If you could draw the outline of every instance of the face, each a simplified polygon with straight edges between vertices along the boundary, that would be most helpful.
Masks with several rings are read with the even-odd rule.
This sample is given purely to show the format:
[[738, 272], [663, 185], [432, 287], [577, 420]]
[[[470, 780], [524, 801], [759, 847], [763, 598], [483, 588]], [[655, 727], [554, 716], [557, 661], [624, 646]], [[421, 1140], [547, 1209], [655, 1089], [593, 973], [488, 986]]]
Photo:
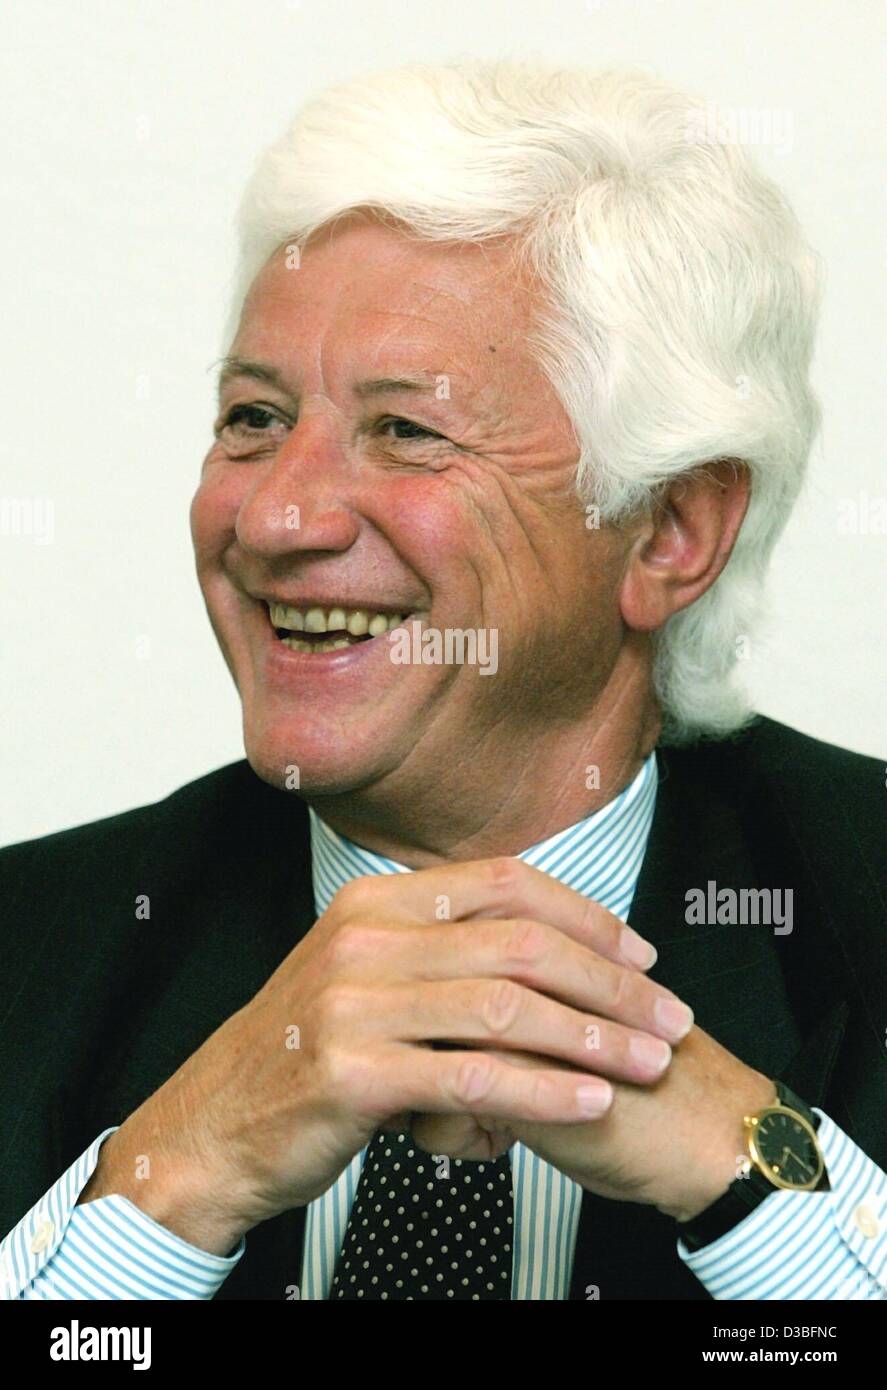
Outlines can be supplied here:
[[[279, 786], [296, 766], [301, 791], [321, 795], [376, 790], [399, 798], [431, 784], [457, 792], [458, 768], [475, 782], [539, 748], [541, 738], [586, 719], [614, 664], [622, 638], [617, 590], [625, 549], [609, 529], [590, 530], [573, 488], [578, 450], [567, 415], [526, 345], [539, 301], [532, 285], [515, 275], [508, 245], [423, 244], [365, 217], [353, 216], [311, 238], [298, 266], [288, 266], [286, 247], [271, 257], [251, 288], [222, 379], [215, 435], [191, 510], [199, 578], [214, 631], [241, 695], [247, 757], [259, 775]], [[452, 637], [455, 631], [475, 633], [476, 649]]]

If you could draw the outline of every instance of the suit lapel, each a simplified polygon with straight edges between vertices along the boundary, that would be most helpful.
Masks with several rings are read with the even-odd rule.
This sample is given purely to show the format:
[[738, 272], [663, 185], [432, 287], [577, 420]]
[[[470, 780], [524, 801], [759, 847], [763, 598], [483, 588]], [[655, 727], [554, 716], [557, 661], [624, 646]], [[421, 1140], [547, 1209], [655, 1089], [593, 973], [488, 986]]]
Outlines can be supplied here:
[[[306, 807], [295, 799], [258, 783], [253, 814], [258, 813], [267, 831], [266, 848], [270, 849], [241, 876], [234, 901], [226, 905], [226, 922], [255, 922], [258, 902], [264, 927], [257, 936], [270, 942], [270, 951], [262, 950], [259, 967], [249, 985], [254, 994], [316, 922], [311, 871], [310, 832]], [[248, 1232], [244, 1255], [215, 1297], [219, 1299], [283, 1301], [295, 1297], [293, 1290], [300, 1284], [306, 1208], [302, 1207], [286, 1211]], [[236, 973], [238, 968], [236, 956], [228, 967]]]

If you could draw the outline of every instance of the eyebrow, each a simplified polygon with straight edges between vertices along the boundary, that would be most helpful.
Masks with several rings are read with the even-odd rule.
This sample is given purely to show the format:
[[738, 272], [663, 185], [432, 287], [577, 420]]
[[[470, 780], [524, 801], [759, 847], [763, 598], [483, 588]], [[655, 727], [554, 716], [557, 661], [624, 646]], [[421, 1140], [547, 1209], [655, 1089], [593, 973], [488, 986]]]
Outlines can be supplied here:
[[358, 382], [355, 387], [355, 392], [360, 399], [372, 395], [408, 391], [433, 391], [437, 383], [435, 378], [441, 376], [441, 373], [422, 373], [400, 377], [386, 377], [369, 379]]
[[270, 365], [236, 356], [227, 356], [221, 359], [218, 381], [219, 391], [232, 379], [238, 377], [245, 377], [272, 385], [281, 390], [285, 389], [280, 373]]
[[[374, 395], [407, 391], [424, 392], [435, 390], [439, 379], [444, 373], [422, 372], [414, 374], [396, 377], [385, 377], [364, 379], [355, 384], [354, 392], [361, 400]], [[223, 357], [217, 385], [220, 391], [232, 378], [244, 377], [264, 383], [286, 392], [287, 388], [279, 371], [271, 365], [259, 361], [241, 358], [235, 355]]]

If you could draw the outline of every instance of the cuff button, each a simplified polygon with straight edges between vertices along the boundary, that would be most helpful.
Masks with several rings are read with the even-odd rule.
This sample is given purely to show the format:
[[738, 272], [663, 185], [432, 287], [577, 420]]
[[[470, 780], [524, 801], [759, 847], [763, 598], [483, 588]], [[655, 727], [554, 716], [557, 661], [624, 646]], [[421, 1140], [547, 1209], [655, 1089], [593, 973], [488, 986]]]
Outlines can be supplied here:
[[55, 1230], [54, 1223], [47, 1217], [37, 1222], [30, 1244], [30, 1252], [37, 1255], [48, 1246], [52, 1239]]
[[880, 1231], [880, 1225], [871, 1207], [863, 1201], [855, 1209], [853, 1218], [856, 1226], [861, 1233], [868, 1238], [876, 1238]]

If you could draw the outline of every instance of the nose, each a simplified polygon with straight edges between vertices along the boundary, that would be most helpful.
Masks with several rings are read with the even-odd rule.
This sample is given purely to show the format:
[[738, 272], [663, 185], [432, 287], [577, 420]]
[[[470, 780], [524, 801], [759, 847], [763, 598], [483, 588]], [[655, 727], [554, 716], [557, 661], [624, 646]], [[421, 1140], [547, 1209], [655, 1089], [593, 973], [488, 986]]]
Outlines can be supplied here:
[[293, 428], [271, 462], [264, 466], [239, 507], [235, 530], [240, 545], [251, 554], [268, 561], [300, 552], [343, 552], [358, 538], [359, 522], [349, 496], [351, 471], [333, 419], [304, 415]]

